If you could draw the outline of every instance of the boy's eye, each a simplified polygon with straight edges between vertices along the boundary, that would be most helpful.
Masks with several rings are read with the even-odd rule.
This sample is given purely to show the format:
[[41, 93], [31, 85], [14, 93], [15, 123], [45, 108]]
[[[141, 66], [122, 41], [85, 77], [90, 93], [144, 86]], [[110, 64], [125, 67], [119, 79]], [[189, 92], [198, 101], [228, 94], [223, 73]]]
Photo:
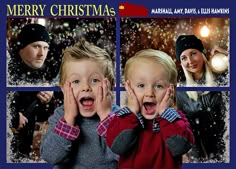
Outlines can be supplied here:
[[163, 88], [163, 86], [158, 84], [154, 86], [156, 87], [154, 88], [159, 88], [157, 89], [162, 88]]
[[94, 83], [100, 82], [100, 80], [98, 79], [92, 79], [91, 82]]
[[79, 80], [75, 80], [71, 82], [74, 84], [78, 84], [79, 82]]
[[143, 88], [144, 86], [144, 84], [140, 84], [139, 83], [138, 88]]

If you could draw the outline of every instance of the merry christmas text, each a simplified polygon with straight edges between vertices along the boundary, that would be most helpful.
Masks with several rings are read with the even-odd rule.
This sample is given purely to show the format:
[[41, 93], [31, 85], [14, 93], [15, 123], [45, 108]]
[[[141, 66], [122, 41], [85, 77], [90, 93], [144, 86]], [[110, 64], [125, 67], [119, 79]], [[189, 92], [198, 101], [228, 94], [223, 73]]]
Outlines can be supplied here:
[[12, 5], [8, 4], [6, 5], [7, 9], [7, 16], [26, 16], [30, 17], [39, 16], [47, 16], [45, 15], [49, 13], [49, 15], [54, 16], [115, 16], [116, 13], [114, 8], [107, 5], [83, 4], [77, 5], [66, 5], [54, 4], [52, 5], [48, 8], [46, 4], [16, 4]]

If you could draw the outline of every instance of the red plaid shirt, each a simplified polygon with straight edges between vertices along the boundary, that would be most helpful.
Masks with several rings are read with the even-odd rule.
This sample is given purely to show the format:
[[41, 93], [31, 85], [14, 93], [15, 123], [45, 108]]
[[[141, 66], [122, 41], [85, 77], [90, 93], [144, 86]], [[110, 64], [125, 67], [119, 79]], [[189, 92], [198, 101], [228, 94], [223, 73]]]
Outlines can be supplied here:
[[71, 126], [67, 124], [64, 118], [65, 117], [61, 117], [58, 122], [54, 129], [54, 132], [61, 136], [70, 140], [74, 140], [78, 138], [80, 131], [79, 126]]
[[[54, 132], [61, 136], [70, 140], [74, 140], [77, 139], [80, 133], [80, 129], [78, 125], [76, 126], [71, 126], [67, 124], [64, 118], [65, 117], [61, 117], [58, 122], [57, 124], [54, 128]], [[107, 128], [109, 124], [114, 117], [115, 115], [114, 113], [110, 113], [104, 120], [99, 123], [96, 129], [97, 133], [102, 137], [106, 137]]]
[[114, 117], [116, 115], [114, 113], [110, 113], [104, 120], [99, 123], [96, 129], [98, 134], [102, 137], [106, 137], [107, 130], [108, 126]]

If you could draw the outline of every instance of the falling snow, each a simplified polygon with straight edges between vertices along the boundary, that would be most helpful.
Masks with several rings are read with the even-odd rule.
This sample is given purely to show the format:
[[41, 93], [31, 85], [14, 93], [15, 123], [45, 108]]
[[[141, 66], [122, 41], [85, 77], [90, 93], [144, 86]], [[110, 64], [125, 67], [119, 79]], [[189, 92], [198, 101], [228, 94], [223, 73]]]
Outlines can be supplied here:
[[[179, 63], [175, 57], [175, 44], [176, 40], [179, 35], [188, 34], [194, 34], [202, 40], [203, 44], [207, 51], [208, 56], [212, 48], [216, 45], [221, 47], [224, 49], [229, 51], [229, 18], [121, 18], [120, 28], [121, 46], [121, 75], [123, 80], [123, 69], [127, 59], [131, 57], [137, 52], [142, 49], [151, 48], [161, 50], [165, 52], [171, 56], [176, 63], [179, 75], [178, 80], [179, 82], [184, 81], [184, 75]], [[209, 36], [203, 38], [200, 34], [200, 30], [203, 26], [207, 26], [209, 28], [210, 32]], [[230, 81], [227, 75], [225, 80], [218, 84], [219, 85], [225, 86], [225, 81]], [[122, 80], [120, 84], [125, 84]]]
[[[8, 69], [7, 80], [8, 78], [8, 86], [25, 86], [29, 87], [36, 86], [53, 86], [58, 85], [58, 74], [62, 58], [62, 53], [64, 49], [76, 43], [79, 39], [83, 38], [92, 43], [104, 49], [109, 53], [113, 60], [115, 60], [116, 53], [115, 52], [116, 47], [115, 42], [115, 19], [113, 18], [106, 19], [102, 18], [98, 19], [82, 19], [76, 18], [66, 19], [53, 18], [49, 19], [46, 19], [46, 23], [45, 28], [49, 31], [51, 40], [50, 41], [50, 46], [47, 58], [45, 62], [46, 67], [42, 75], [45, 78], [44, 82], [40, 81], [42, 80], [37, 81], [36, 79], [32, 80], [28, 77], [32, 77], [31, 72], [27, 72], [24, 74], [20, 74], [20, 78], [14, 76], [14, 72], [16, 72], [17, 64], [13, 61], [16, 65], [11, 66], [13, 70]], [[9, 24], [12, 28], [8, 28], [8, 47], [7, 54], [8, 52], [7, 66], [11, 61], [11, 57], [17, 53], [16, 49], [19, 45], [16, 40], [17, 35], [22, 27], [27, 23], [37, 21], [34, 19], [8, 19]]]
[[[154, 18], [150, 19], [146, 18], [121, 18], [120, 23], [120, 53], [121, 67], [121, 85], [124, 84], [124, 80], [123, 71], [126, 61], [138, 51], [142, 49], [151, 48], [162, 50], [171, 56], [176, 63], [179, 74], [178, 81], [181, 82], [185, 78], [178, 62], [175, 58], [175, 42], [178, 36], [182, 34], [194, 34], [200, 37], [199, 31], [202, 26], [206, 26], [210, 29], [210, 33], [209, 37], [201, 38], [208, 54], [209, 54], [214, 45], [217, 45], [229, 51], [229, 18]], [[103, 48], [109, 53], [114, 61], [116, 57], [116, 32], [115, 19], [113, 18], [106, 19], [102, 18], [96, 19], [88, 19], [72, 18], [68, 19], [52, 18], [48, 18], [45, 26], [50, 33], [51, 40], [50, 44], [50, 48], [46, 62], [46, 70], [43, 75], [47, 78], [46, 83], [39, 82], [35, 83], [22, 81], [13, 81], [12, 84], [6, 84], [11, 87], [18, 86], [34, 87], [37, 86], [53, 86], [58, 85], [58, 73], [62, 57], [62, 51], [66, 48], [72, 45], [81, 38], [85, 38], [90, 42]], [[19, 33], [21, 28], [26, 24], [35, 21], [32, 19], [8, 19], [7, 21], [12, 26], [7, 28], [8, 32], [7, 39], [7, 66], [10, 61], [12, 53], [14, 53], [19, 44], [16, 41], [17, 34]], [[230, 101], [228, 92], [224, 92], [224, 102], [226, 106], [226, 116], [225, 121], [227, 125], [224, 138], [226, 146], [226, 150], [222, 157], [222, 161], [229, 162], [229, 138], [230, 140], [229, 131], [229, 105]], [[7, 161], [12, 162], [11, 158], [13, 157], [9, 143], [12, 138], [12, 133], [8, 126], [7, 129]], [[9, 104], [15, 100], [12, 100], [13, 93], [9, 92], [7, 96], [7, 124], [9, 124], [10, 117], [9, 114], [10, 113]], [[219, 86], [224, 86], [229, 77], [228, 72], [224, 78], [219, 79]], [[23, 162], [45, 162], [39, 157], [35, 157], [34, 160], [28, 159], [22, 159]], [[121, 92], [121, 108], [126, 104], [125, 92]], [[64, 103], [60, 97], [55, 99], [59, 106]], [[7, 72], [7, 81], [10, 82], [13, 77]], [[28, 72], [22, 76], [30, 75], [32, 73]], [[207, 161], [210, 162], [218, 162], [216, 161]]]

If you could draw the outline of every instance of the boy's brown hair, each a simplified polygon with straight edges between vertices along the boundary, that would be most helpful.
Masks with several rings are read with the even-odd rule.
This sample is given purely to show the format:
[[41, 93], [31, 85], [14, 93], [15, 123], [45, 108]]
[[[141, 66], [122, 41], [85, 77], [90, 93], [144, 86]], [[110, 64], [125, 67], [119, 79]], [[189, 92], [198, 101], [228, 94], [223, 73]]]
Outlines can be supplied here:
[[73, 46], [66, 48], [64, 52], [63, 53], [63, 57], [59, 73], [60, 78], [59, 83], [60, 86], [63, 86], [66, 80], [66, 62], [71, 61], [76, 61], [84, 59], [88, 59], [93, 60], [99, 63], [100, 63], [103, 68], [104, 75], [110, 82], [113, 87], [115, 83], [114, 68], [112, 60], [108, 53], [103, 49], [100, 48], [90, 43], [83, 39], [81, 40]]

